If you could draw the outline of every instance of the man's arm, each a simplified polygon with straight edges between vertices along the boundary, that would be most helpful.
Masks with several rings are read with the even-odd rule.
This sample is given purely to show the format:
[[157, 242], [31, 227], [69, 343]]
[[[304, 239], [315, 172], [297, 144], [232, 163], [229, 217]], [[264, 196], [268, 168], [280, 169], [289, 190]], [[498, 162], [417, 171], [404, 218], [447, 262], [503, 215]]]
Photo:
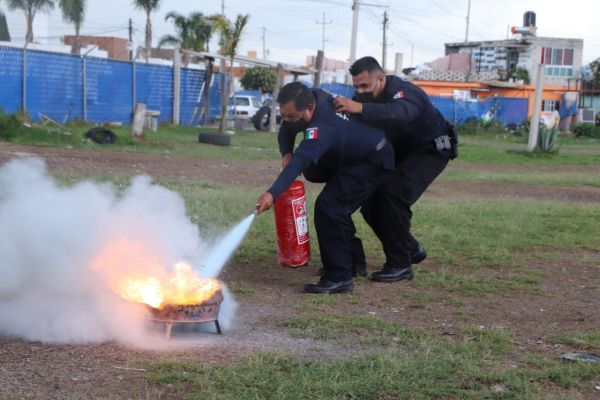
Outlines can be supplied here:
[[400, 123], [408, 123], [418, 116], [421, 108], [419, 102], [405, 97], [393, 100], [388, 103], [362, 103], [343, 97], [337, 97], [334, 101], [334, 106], [338, 112], [347, 112], [351, 114], [360, 115], [365, 122], [369, 122], [376, 123], [384, 121], [394, 120]]
[[361, 116], [364, 121], [375, 123], [392, 120], [398, 123], [405, 124], [412, 122], [419, 114], [421, 109], [420, 105], [413, 100], [405, 99], [398, 99], [388, 103], [366, 103], [362, 104], [362, 111]]
[[282, 171], [269, 189], [258, 198], [256, 206], [257, 214], [259, 214], [269, 209], [273, 203], [293, 182], [312, 162], [311, 159], [300, 154], [296, 154]]
[[293, 153], [294, 146], [297, 133], [293, 133], [286, 129], [284, 125], [282, 124], [279, 129], [278, 134], [278, 139], [279, 149], [282, 156]]

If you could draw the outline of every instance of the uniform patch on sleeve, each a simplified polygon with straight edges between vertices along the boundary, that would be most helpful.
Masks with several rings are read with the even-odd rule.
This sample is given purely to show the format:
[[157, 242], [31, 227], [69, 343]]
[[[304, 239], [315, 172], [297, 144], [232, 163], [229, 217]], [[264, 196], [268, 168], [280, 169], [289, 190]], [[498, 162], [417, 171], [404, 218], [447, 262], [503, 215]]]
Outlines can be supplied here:
[[306, 140], [317, 139], [318, 137], [318, 128], [316, 127], [312, 127], [314, 128], [307, 128], [305, 131], [305, 135], [304, 139]]
[[403, 91], [398, 91], [393, 97], [393, 99], [398, 99], [405, 98], [405, 95]]

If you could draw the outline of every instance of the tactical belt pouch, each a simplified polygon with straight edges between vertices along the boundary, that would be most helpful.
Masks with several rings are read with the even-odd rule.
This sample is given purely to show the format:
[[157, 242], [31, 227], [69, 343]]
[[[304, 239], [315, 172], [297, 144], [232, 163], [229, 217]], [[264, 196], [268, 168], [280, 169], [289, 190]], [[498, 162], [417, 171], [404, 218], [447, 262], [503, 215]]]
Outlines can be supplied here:
[[451, 159], [455, 159], [458, 155], [458, 149], [457, 136], [454, 128], [451, 124], [448, 130], [448, 134], [440, 136], [434, 139], [434, 145], [437, 151], [447, 155]]
[[448, 130], [448, 134], [450, 141], [451, 149], [450, 147], [449, 157], [451, 160], [456, 158], [457, 156], [458, 158], [458, 135], [456, 130], [454, 126], [450, 125]]

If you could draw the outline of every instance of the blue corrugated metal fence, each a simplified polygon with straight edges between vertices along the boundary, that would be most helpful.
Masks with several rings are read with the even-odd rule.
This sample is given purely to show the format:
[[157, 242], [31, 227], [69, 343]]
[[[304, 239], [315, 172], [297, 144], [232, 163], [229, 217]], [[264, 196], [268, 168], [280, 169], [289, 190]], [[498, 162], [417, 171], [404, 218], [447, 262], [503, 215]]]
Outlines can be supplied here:
[[[26, 73], [26, 113], [36, 121], [42, 113], [60, 122], [67, 122], [84, 119], [91, 122], [119, 121], [129, 125], [131, 121], [135, 102], [145, 103], [148, 109], [160, 111], [159, 122], [173, 121], [173, 67], [118, 61], [89, 57], [83, 58], [70, 55], [0, 46], [0, 107], [10, 113], [19, 112], [23, 106], [23, 59], [25, 55]], [[461, 101], [450, 98], [430, 97], [433, 103], [449, 121], [459, 125], [469, 120], [493, 119], [503, 124], [520, 124], [528, 118], [528, 100], [516, 98], [492, 98], [481, 101]], [[201, 123], [204, 98], [200, 94], [204, 87], [205, 71], [182, 68], [180, 91], [180, 123], [184, 125], [196, 125]], [[209, 122], [221, 114], [221, 83], [220, 74], [212, 74], [209, 95]], [[321, 85], [325, 89], [350, 98], [354, 92], [353, 86], [335, 83]], [[85, 74], [85, 86], [82, 80]]]
[[[23, 107], [23, 66], [25, 60], [26, 72], [25, 110], [32, 119], [39, 120], [41, 113], [59, 122], [70, 122], [74, 120], [86, 120], [92, 122], [114, 121], [130, 124], [135, 102], [145, 103], [147, 109], [160, 111], [159, 121], [166, 122], [173, 120], [173, 67], [119, 61], [88, 57], [84, 58], [70, 55], [0, 46], [0, 108], [9, 113], [21, 111]], [[204, 98], [199, 93], [204, 87], [205, 71], [181, 68], [180, 123], [184, 125], [196, 125], [202, 122], [201, 117]], [[209, 121], [220, 115], [221, 104], [220, 75], [214, 73], [209, 93], [210, 108]], [[83, 80], [85, 74], [85, 86]]]

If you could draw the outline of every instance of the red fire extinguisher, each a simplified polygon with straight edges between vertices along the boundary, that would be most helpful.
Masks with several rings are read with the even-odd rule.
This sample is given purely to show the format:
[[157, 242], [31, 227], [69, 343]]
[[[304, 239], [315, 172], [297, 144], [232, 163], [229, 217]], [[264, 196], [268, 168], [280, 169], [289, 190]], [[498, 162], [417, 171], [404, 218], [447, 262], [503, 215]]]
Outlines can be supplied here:
[[274, 210], [279, 263], [283, 267], [290, 267], [294, 268], [306, 265], [310, 262], [311, 257], [308, 224], [308, 217], [306, 207], [304, 184], [299, 181], [294, 181], [287, 190], [280, 195], [274, 204]]

